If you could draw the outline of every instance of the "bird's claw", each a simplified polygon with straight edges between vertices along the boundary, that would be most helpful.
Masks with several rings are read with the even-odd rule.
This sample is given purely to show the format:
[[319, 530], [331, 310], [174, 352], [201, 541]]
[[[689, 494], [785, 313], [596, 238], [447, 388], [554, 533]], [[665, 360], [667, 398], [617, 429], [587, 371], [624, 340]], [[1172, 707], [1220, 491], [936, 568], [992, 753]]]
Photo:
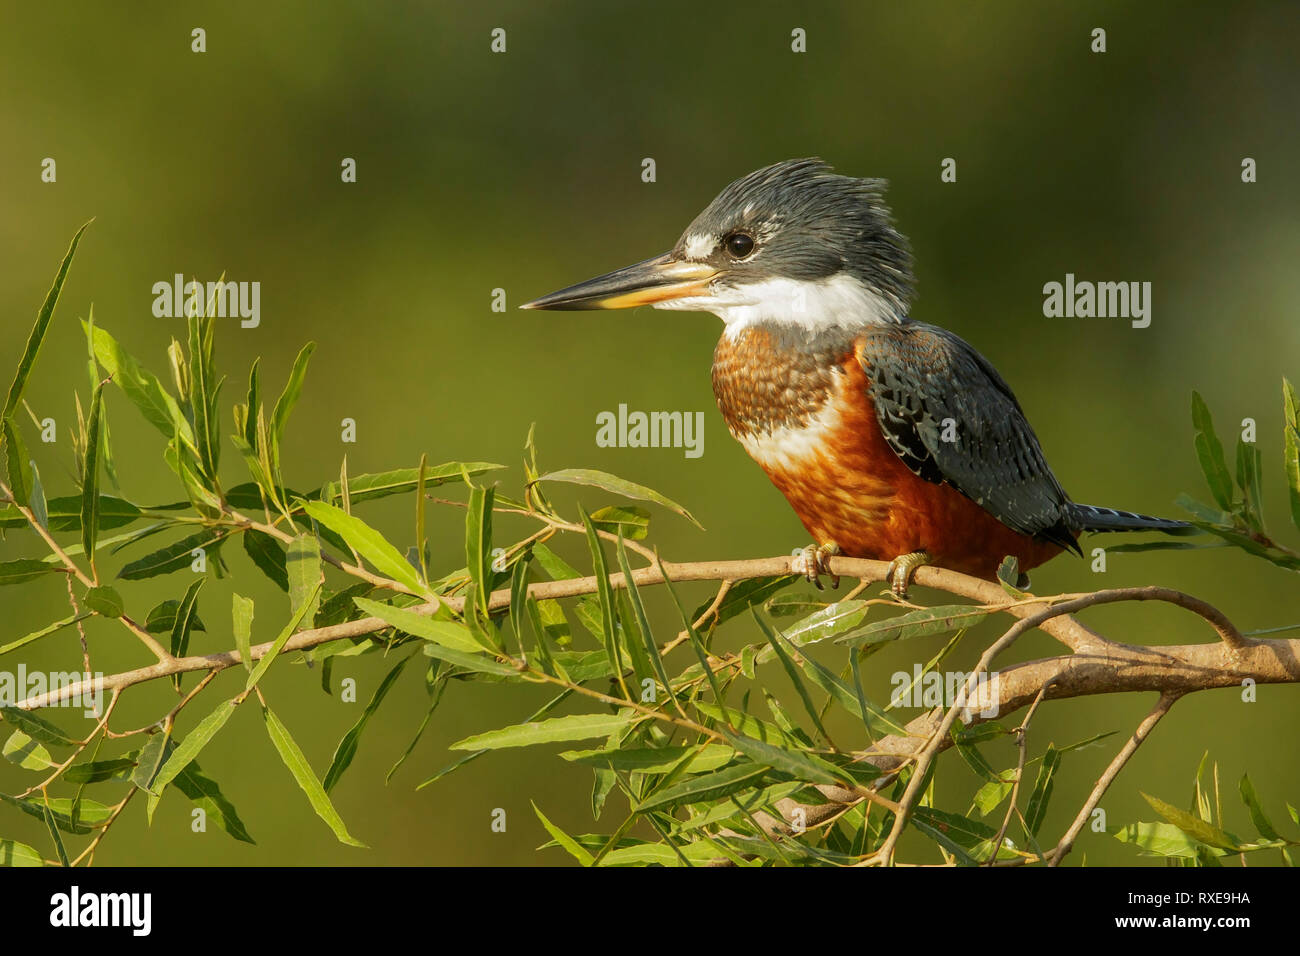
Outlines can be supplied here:
[[924, 551], [917, 551], [896, 557], [889, 565], [886, 575], [893, 595], [900, 600], [907, 600], [911, 580], [917, 568], [929, 564], [931, 559], [929, 554]]
[[832, 588], [838, 589], [840, 582], [839, 576], [832, 574], [829, 569], [829, 558], [841, 554], [841, 549], [832, 542], [821, 545], [808, 545], [795, 554], [792, 561], [792, 573], [803, 575], [807, 582], [814, 585], [818, 590], [825, 590], [820, 580], [820, 575], [825, 574], [830, 575]]

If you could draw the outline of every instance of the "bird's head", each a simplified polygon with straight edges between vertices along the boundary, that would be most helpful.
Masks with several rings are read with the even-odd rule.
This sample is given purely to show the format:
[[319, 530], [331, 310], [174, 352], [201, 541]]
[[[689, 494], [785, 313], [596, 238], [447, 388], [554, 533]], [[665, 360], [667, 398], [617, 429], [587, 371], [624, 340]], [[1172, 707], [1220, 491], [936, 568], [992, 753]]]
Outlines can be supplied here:
[[695, 218], [670, 252], [561, 290], [528, 303], [522, 308], [560, 310], [608, 309], [650, 305], [654, 308], [713, 312], [724, 320], [730, 333], [757, 323], [788, 325], [815, 332], [834, 327], [853, 328], [873, 323], [903, 321], [912, 293], [911, 261], [906, 241], [895, 229], [883, 197], [885, 181], [837, 176], [819, 159], [785, 161], [756, 171], [730, 184]]

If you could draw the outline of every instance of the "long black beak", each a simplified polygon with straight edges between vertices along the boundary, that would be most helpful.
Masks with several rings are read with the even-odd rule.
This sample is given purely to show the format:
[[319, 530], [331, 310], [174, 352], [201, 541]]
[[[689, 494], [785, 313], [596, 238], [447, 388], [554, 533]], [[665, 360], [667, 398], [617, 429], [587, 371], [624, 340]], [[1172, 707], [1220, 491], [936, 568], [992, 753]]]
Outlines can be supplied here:
[[683, 298], [709, 294], [709, 283], [717, 274], [717, 269], [706, 264], [679, 260], [668, 253], [606, 274], [549, 294], [522, 305], [522, 309], [555, 310], [586, 310], [626, 308]]

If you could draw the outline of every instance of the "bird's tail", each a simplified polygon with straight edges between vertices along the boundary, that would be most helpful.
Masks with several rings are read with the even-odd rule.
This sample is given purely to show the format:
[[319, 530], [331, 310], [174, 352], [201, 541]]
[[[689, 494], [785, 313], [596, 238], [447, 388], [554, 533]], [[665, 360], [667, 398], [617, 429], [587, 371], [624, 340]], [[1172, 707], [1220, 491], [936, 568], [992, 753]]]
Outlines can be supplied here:
[[1103, 507], [1070, 503], [1070, 521], [1079, 530], [1088, 532], [1139, 531], [1158, 531], [1173, 535], [1198, 534], [1198, 528], [1183, 521], [1161, 518]]

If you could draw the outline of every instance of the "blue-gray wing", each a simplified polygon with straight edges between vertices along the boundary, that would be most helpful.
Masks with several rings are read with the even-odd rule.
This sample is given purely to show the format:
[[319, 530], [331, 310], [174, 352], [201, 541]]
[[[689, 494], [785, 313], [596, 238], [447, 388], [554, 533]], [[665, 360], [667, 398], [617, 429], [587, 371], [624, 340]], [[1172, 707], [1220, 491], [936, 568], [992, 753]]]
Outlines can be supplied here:
[[871, 327], [858, 338], [858, 359], [870, 383], [877, 418], [887, 442], [912, 472], [929, 482], [949, 484], [1017, 532], [1078, 551], [1075, 536], [1066, 522], [1071, 502], [1047, 464], [1036, 437], [1012, 391], [990, 363], [961, 338], [941, 328], [914, 322]]

